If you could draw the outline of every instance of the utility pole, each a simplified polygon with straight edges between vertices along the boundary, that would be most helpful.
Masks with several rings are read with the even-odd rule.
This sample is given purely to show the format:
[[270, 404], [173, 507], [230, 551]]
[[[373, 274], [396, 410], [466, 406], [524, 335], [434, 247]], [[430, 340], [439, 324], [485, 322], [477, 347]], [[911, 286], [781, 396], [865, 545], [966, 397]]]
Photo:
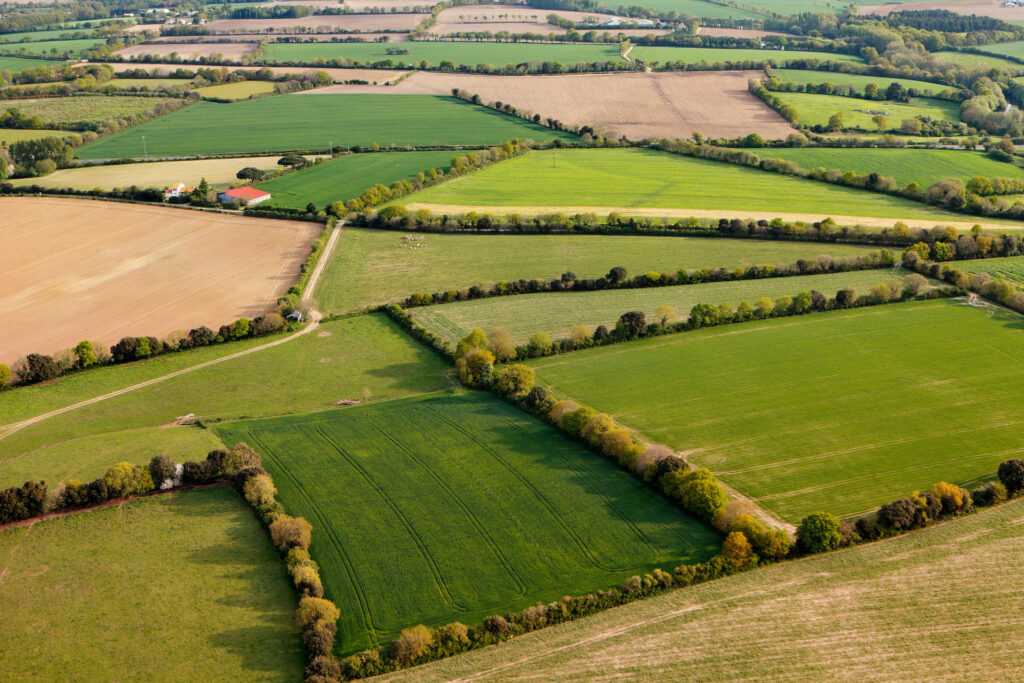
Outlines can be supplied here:
[[144, 148], [144, 157], [148, 157], [148, 155], [146, 145], [146, 136], [144, 135], [142, 136], [141, 136]]

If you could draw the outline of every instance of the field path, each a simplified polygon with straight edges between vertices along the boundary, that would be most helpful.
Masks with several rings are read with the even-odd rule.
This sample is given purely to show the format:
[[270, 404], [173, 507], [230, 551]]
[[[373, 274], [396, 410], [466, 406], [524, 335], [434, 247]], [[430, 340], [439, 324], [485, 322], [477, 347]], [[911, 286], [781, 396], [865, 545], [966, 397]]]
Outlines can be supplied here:
[[[310, 333], [317, 329], [322, 315], [314, 309], [309, 312], [310, 322], [304, 329], [286, 337], [222, 357], [208, 361], [126, 387], [17, 422], [0, 426], [0, 441], [22, 429], [47, 419], [135, 391], [207, 367], [242, 357], [287, 343]], [[301, 301], [304, 304], [309, 302], [337, 242], [341, 232], [340, 224], [331, 233], [319, 260], [309, 280]]]
[[578, 206], [497, 206], [441, 204], [413, 202], [405, 205], [411, 211], [426, 209], [438, 214], [464, 214], [475, 211], [480, 214], [501, 215], [518, 214], [522, 215], [592, 213], [600, 216], [614, 212], [629, 216], [642, 216], [662, 218], [702, 218], [717, 219], [721, 218], [751, 220], [780, 218], [789, 222], [801, 221], [810, 223], [830, 217], [840, 225], [860, 225], [874, 227], [891, 227], [899, 220], [911, 227], [929, 229], [940, 223], [968, 231], [976, 223], [988, 230], [1019, 230], [1024, 226], [980, 221], [945, 220], [905, 217], [883, 217], [857, 216], [761, 211], [709, 210], [678, 208]]

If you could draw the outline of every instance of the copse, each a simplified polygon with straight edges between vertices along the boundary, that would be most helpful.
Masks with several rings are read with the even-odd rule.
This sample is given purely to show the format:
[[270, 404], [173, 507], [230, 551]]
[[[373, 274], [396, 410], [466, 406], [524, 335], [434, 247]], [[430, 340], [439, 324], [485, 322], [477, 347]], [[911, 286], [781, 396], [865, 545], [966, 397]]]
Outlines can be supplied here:
[[839, 547], [843, 537], [840, 520], [830, 513], [820, 512], [810, 514], [802, 520], [797, 530], [797, 537], [799, 546], [804, 552], [817, 553], [833, 550]]

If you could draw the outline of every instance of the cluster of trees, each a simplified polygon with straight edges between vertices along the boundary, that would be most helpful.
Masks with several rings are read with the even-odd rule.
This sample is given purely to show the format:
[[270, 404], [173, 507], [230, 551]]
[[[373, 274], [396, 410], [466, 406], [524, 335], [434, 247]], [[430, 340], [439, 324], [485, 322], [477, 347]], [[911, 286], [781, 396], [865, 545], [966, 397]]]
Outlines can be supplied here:
[[1024, 313], [1024, 292], [1011, 283], [995, 279], [987, 272], [966, 273], [947, 264], [937, 263], [930, 263], [916, 251], [909, 250], [904, 255], [904, 265], [930, 277], [943, 280], [962, 290], [973, 292], [985, 298], [998, 303], [1019, 313]]
[[19, 177], [32, 177], [45, 175], [59, 168], [65, 168], [71, 165], [74, 152], [67, 139], [56, 137], [45, 137], [19, 141], [11, 144], [8, 149], [8, 155], [15, 166], [14, 176]]
[[241, 318], [228, 325], [223, 325], [215, 333], [211, 328], [204, 326], [185, 332], [175, 332], [162, 340], [155, 337], [125, 337], [110, 348], [108, 354], [103, 347], [85, 339], [73, 348], [60, 351], [52, 356], [33, 353], [19, 359], [11, 369], [0, 363], [0, 378], [8, 381], [0, 383], [1, 389], [9, 382], [25, 385], [51, 380], [67, 373], [100, 365], [125, 363], [174, 352], [208, 345], [273, 334], [286, 328], [287, 323], [279, 313], [269, 313], [253, 319]]
[[767, 278], [854, 271], [891, 267], [895, 261], [891, 251], [884, 249], [842, 259], [824, 255], [814, 259], [800, 259], [793, 263], [776, 266], [768, 264], [746, 267], [740, 266], [732, 269], [722, 268], [681, 269], [675, 272], [650, 271], [630, 277], [625, 267], [613, 267], [605, 276], [595, 279], [581, 279], [571, 272], [565, 272], [559, 278], [550, 280], [526, 280], [500, 281], [488, 287], [479, 286], [428, 293], [415, 293], [405, 299], [402, 305], [408, 308], [475, 299], [536, 293], [574, 291], [578, 292], [611, 289], [623, 289], [657, 287]]
[[817, 84], [808, 84], [784, 81], [775, 76], [759, 82], [766, 89], [773, 92], [790, 92], [842, 96], [881, 101], [908, 102], [911, 97], [932, 97], [960, 102], [968, 95], [959, 89], [944, 88], [937, 92], [931, 89], [920, 90], [914, 87], [906, 88], [895, 80], [882, 90], [877, 83], [868, 83], [861, 92], [852, 84], [835, 84], [827, 81]]

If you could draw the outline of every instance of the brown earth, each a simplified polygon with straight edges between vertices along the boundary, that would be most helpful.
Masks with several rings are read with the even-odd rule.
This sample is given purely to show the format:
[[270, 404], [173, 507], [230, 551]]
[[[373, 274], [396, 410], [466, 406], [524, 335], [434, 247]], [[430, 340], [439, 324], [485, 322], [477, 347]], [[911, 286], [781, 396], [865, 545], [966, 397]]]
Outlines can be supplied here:
[[1009, 21], [1016, 20], [1024, 20], [1024, 7], [1003, 7], [1000, 0], [947, 0], [935, 2], [920, 2], [895, 4], [860, 5], [857, 9], [857, 15], [886, 15], [895, 11], [911, 11], [940, 9], [964, 15], [971, 15], [986, 16]]
[[[403, 75], [408, 71], [397, 70], [346, 68], [288, 67], [271, 67], [234, 65], [227, 67], [220, 67], [228, 72], [239, 70], [250, 71], [261, 69], [268, 69], [276, 76], [290, 74], [313, 75], [321, 71], [325, 72], [338, 83], [342, 83], [347, 80], [364, 80], [381, 83], [391, 82]], [[117, 73], [129, 69], [142, 68], [151, 73], [155, 72], [159, 75], [166, 75], [181, 67], [193, 71], [203, 65], [186, 63], [164, 64], [155, 64], [140, 62], [105, 62]]]
[[[166, 42], [207, 42], [226, 41], [257, 43], [267, 36], [256, 33], [240, 33], [238, 34], [219, 34], [215, 36], [199, 37], [165, 36], [156, 37], [150, 41], [155, 43]], [[287, 38], [297, 38], [304, 42], [338, 42], [347, 36], [333, 33], [323, 34], [295, 33], [276, 33], [270, 36], [270, 42], [282, 42]], [[389, 33], [366, 33], [360, 32], [357, 37], [363, 42], [371, 42], [386, 35], [390, 40], [396, 40], [404, 37]]]
[[777, 32], [748, 29], [711, 27], [701, 26], [698, 30], [698, 35], [703, 36], [715, 36], [745, 38], [758, 38], [773, 35], [785, 35]]
[[[401, 10], [409, 9], [429, 11], [429, 9], [440, 2], [440, 0], [346, 0], [344, 6], [357, 12], [362, 12], [367, 10], [380, 8], [390, 11], [392, 7]], [[305, 4], [300, 0], [296, 0], [300, 4]]]
[[[463, 5], [442, 10], [438, 15], [437, 22], [429, 29], [429, 33], [435, 35], [444, 35], [461, 32], [492, 32], [507, 31], [513, 33], [565, 33], [566, 29], [547, 22], [547, 18], [551, 13], [578, 23], [589, 21], [595, 23], [610, 16], [601, 13], [564, 10], [548, 10], [512, 5]], [[639, 33], [660, 33], [656, 30], [647, 29]], [[607, 30], [615, 35], [619, 32], [614, 28], [596, 30]]]
[[216, 33], [246, 32], [267, 33], [292, 33], [301, 26], [313, 31], [337, 32], [344, 31], [354, 32], [393, 31], [410, 31], [430, 15], [426, 14], [349, 14], [347, 15], [313, 15], [297, 18], [265, 19], [227, 19], [210, 21], [207, 25], [210, 31]]
[[252, 52], [257, 46], [253, 43], [237, 43], [166, 42], [138, 44], [114, 52], [115, 55], [129, 59], [141, 55], [150, 54], [165, 58], [176, 52], [182, 60], [193, 60], [203, 57], [209, 57], [218, 53], [229, 59], [239, 59]]
[[206, 325], [214, 328], [243, 316], [252, 317], [274, 310], [277, 299], [293, 284], [320, 228], [318, 224], [253, 218], [211, 212], [75, 199], [37, 198], [0, 198], [0, 234], [8, 254], [17, 254], [0, 273], [0, 362], [9, 364], [29, 352], [50, 353], [88, 339], [107, 346], [128, 335], [164, 336], [173, 331]]
[[[454, 87], [477, 94], [486, 102], [503, 101], [524, 110], [560, 120], [568, 124], [589, 125], [598, 130], [612, 131], [635, 140], [651, 137], [687, 137], [697, 131], [711, 137], [735, 137], [755, 132], [767, 139], [781, 139], [795, 131], [777, 113], [748, 92], [747, 81], [762, 72], [746, 71], [721, 72], [603, 73], [528, 76], [502, 76], [417, 72], [387, 91], [397, 93], [449, 95]], [[343, 92], [335, 86], [307, 92], [314, 93]]]

